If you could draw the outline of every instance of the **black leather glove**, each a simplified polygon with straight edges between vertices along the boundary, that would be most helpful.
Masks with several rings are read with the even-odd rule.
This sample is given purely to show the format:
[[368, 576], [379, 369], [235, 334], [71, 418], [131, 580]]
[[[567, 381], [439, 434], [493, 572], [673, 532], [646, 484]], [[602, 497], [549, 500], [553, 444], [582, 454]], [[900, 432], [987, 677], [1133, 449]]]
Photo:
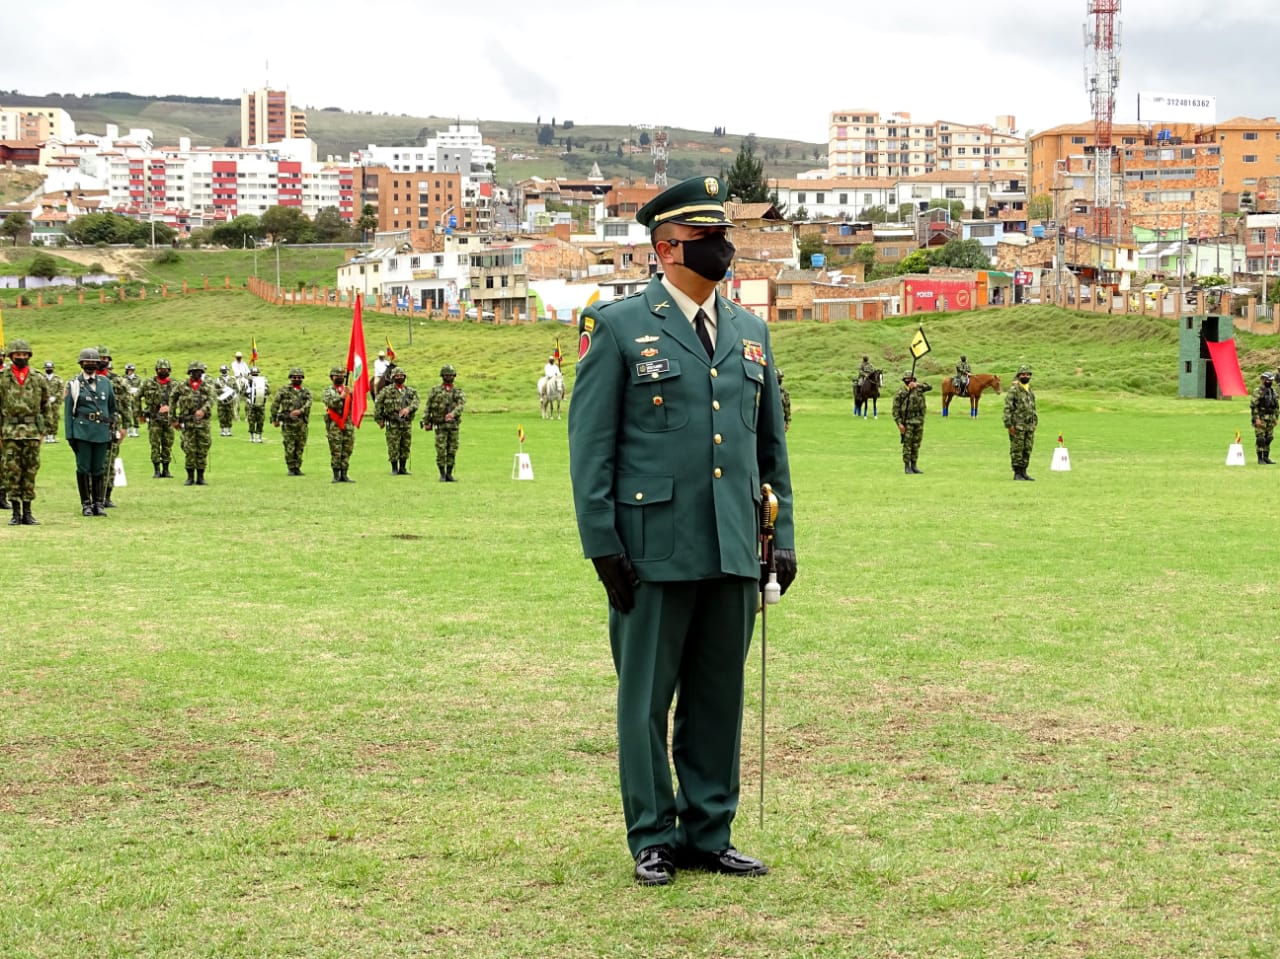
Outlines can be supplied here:
[[626, 553], [591, 558], [596, 570], [606, 590], [609, 603], [612, 607], [622, 613], [630, 612], [634, 608], [636, 587], [640, 586], [640, 581]]
[[[793, 549], [775, 549], [774, 554], [777, 578], [781, 593], [784, 594], [797, 576], [797, 565], [796, 554]], [[762, 577], [762, 584], [767, 581], [767, 570]]]

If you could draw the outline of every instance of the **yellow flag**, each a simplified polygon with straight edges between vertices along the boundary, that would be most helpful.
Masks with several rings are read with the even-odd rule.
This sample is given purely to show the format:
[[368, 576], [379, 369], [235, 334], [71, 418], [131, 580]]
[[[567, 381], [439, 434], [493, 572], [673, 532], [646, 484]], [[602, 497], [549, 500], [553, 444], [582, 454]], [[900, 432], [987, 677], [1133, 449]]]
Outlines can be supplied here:
[[910, 351], [914, 359], [918, 360], [932, 350], [921, 326], [911, 340]]

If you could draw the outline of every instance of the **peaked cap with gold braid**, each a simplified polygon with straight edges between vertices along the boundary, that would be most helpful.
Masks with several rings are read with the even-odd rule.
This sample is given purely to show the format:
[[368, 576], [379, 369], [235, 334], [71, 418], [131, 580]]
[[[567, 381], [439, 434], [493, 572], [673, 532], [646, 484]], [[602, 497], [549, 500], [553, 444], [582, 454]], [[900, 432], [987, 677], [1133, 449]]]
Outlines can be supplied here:
[[650, 230], [665, 223], [675, 223], [695, 226], [730, 227], [734, 224], [725, 216], [726, 184], [718, 177], [695, 177], [683, 181], [667, 189], [644, 205], [636, 214], [636, 221]]

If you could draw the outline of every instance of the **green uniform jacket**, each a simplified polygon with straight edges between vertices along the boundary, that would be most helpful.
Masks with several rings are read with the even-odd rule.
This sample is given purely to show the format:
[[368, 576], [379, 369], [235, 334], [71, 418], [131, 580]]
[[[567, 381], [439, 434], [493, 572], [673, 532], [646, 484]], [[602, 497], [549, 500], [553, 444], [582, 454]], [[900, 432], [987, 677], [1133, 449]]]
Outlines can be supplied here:
[[[305, 427], [308, 421], [312, 399], [309, 389], [305, 387], [295, 388], [290, 383], [275, 393], [271, 399], [270, 416], [273, 425], [283, 424], [287, 426]], [[294, 410], [300, 411], [299, 417], [295, 419], [288, 415]]]
[[892, 416], [895, 423], [903, 425], [924, 423], [927, 411], [926, 398], [924, 394], [932, 389], [930, 383], [918, 382], [916, 388], [909, 390], [904, 384], [894, 395], [892, 409]]
[[1003, 414], [1004, 427], [1013, 427], [1020, 431], [1025, 430], [1034, 431], [1038, 424], [1035, 395], [1031, 388], [1025, 388], [1016, 380], [1006, 392]]
[[322, 401], [326, 409], [326, 430], [354, 431], [355, 427], [354, 419], [350, 418], [340, 427], [338, 422], [341, 418], [346, 407], [346, 398], [350, 388], [341, 392], [332, 383], [322, 392]]
[[64, 399], [64, 433], [68, 441], [81, 440], [92, 443], [109, 443], [113, 440], [112, 430], [118, 428], [119, 418], [115, 395], [108, 378], [96, 375], [85, 376], [83, 373], [67, 381]]
[[1250, 401], [1251, 419], [1265, 422], [1269, 419], [1273, 424], [1277, 420], [1280, 409], [1280, 398], [1273, 387], [1269, 385], [1262, 385], [1257, 388], [1252, 395]]
[[[459, 387], [446, 388], [445, 384], [436, 384], [429, 393], [421, 425], [434, 429], [459, 429], [460, 420], [465, 408], [465, 392]], [[445, 416], [453, 412], [454, 419], [446, 421]]]
[[[174, 386], [171, 396], [171, 416], [178, 421], [183, 429], [209, 429], [215, 400], [214, 388], [207, 382], [203, 380], [194, 388], [189, 380], [184, 379]], [[198, 409], [204, 412], [199, 419], [195, 415]]]
[[[378, 425], [402, 423], [411, 427], [415, 415], [420, 405], [419, 396], [415, 388], [407, 385], [401, 388], [391, 382], [379, 391], [374, 405], [375, 419]], [[400, 410], [406, 407], [408, 411], [402, 421], [400, 415]]]
[[24, 384], [19, 384], [13, 366], [7, 366], [0, 374], [0, 437], [7, 440], [40, 439], [46, 434], [45, 413], [49, 403], [49, 383], [40, 372], [28, 368]]
[[580, 322], [580, 347], [568, 427], [571, 475], [580, 536], [587, 558], [628, 553], [642, 581], [687, 581], [724, 576], [757, 577], [760, 485], [768, 481], [779, 499], [776, 547], [794, 550], [792, 496], [782, 411], [767, 327], [763, 320], [718, 296], [716, 349], [710, 362], [692, 327], [656, 277], [641, 294], [586, 310]]

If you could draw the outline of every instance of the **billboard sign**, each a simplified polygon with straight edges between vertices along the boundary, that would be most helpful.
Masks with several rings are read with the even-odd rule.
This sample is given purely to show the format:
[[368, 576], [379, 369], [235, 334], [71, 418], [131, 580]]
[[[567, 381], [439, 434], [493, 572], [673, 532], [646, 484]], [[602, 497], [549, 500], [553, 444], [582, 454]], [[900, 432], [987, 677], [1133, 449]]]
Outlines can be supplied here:
[[1216, 97], [1212, 96], [1146, 91], [1138, 93], [1138, 122], [1171, 122], [1204, 123], [1210, 124], [1216, 122]]

